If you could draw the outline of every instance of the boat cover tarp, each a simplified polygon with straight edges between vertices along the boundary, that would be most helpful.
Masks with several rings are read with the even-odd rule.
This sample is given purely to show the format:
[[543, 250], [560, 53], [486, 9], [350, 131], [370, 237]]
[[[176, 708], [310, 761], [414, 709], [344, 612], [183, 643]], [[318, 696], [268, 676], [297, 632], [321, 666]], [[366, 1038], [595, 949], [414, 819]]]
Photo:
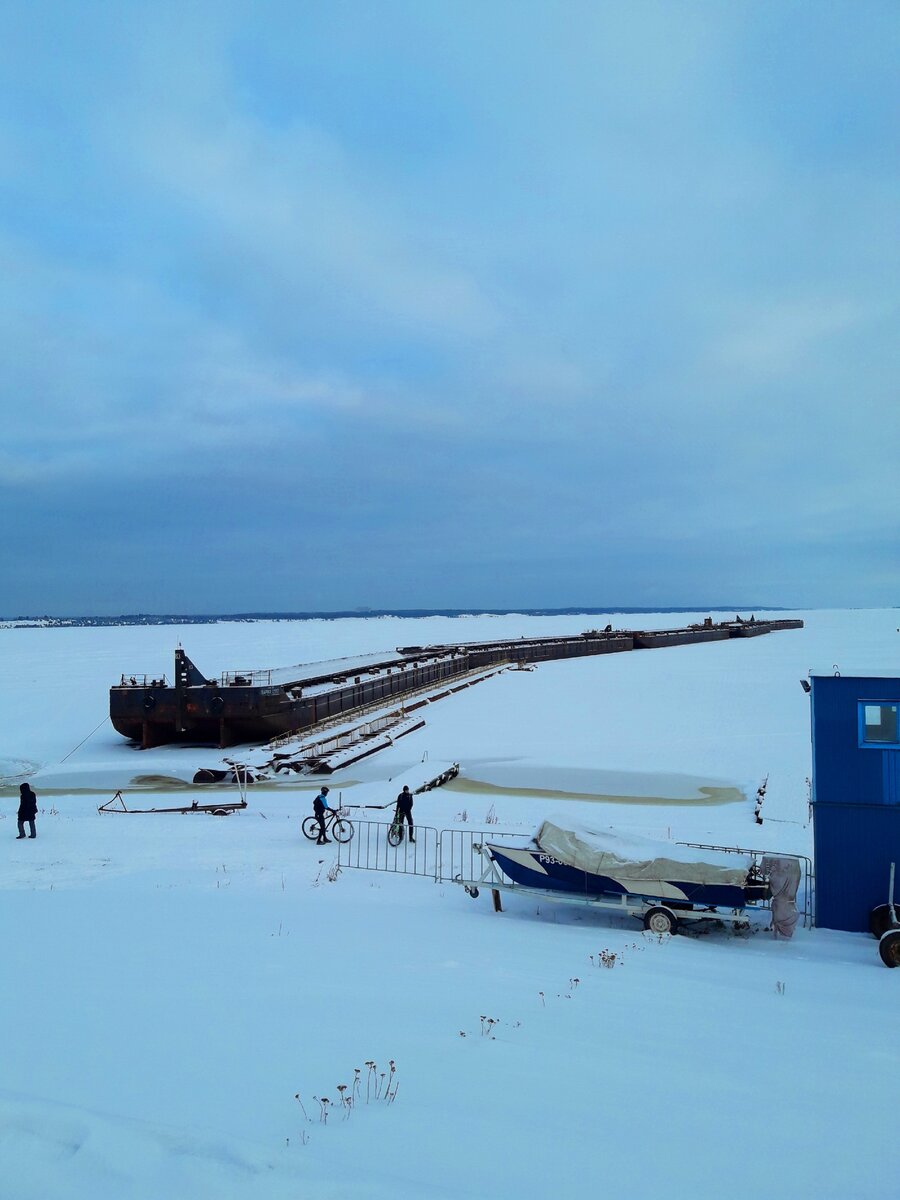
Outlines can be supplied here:
[[796, 900], [801, 878], [801, 869], [799, 861], [795, 858], [778, 856], [766, 856], [762, 859], [761, 868], [768, 877], [771, 895], [772, 925], [776, 935], [786, 938], [792, 937], [799, 916]]
[[623, 837], [610, 832], [568, 822], [565, 827], [550, 821], [544, 821], [535, 836], [535, 842], [541, 850], [563, 863], [592, 874], [632, 880], [667, 881], [744, 886], [751, 863], [749, 856], [695, 850], [685, 846], [633, 836]]

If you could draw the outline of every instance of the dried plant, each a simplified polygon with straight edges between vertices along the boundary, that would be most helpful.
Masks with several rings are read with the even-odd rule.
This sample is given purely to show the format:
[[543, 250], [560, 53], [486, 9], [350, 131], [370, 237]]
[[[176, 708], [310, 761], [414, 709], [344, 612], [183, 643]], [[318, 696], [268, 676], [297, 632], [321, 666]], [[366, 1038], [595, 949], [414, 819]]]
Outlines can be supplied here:
[[[395, 1062], [392, 1058], [386, 1071], [378, 1072], [376, 1063], [369, 1059], [365, 1064], [367, 1071], [367, 1092], [366, 1103], [380, 1101], [390, 1105], [395, 1101], [399, 1082]], [[338, 1104], [344, 1120], [348, 1120], [357, 1107], [361, 1093], [361, 1068], [354, 1068], [352, 1084], [343, 1083], [335, 1085], [339, 1096]], [[327, 1097], [312, 1096], [319, 1108], [319, 1124], [327, 1125], [329, 1115], [335, 1104]], [[295, 1093], [294, 1098], [300, 1106], [306, 1124], [312, 1123], [299, 1093]], [[301, 1133], [302, 1144], [306, 1144], [307, 1137], [306, 1133]]]

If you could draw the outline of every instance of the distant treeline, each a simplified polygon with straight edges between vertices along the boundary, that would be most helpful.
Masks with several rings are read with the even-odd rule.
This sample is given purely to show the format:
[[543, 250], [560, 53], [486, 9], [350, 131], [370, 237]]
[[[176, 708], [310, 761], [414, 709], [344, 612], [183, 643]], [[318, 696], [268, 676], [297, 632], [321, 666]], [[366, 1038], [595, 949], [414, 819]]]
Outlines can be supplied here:
[[126, 614], [114, 616], [79, 616], [75, 617], [27, 616], [0, 618], [4, 623], [21, 628], [42, 628], [179, 625], [191, 625], [239, 622], [315, 620], [390, 617], [407, 618], [522, 615], [533, 616], [552, 616], [669, 613], [736, 613], [754, 611], [792, 611], [784, 608], [758, 605], [725, 606], [631, 607], [625, 606], [546, 608], [527, 608], [367, 609], [296, 612], [260, 612], [229, 614]]

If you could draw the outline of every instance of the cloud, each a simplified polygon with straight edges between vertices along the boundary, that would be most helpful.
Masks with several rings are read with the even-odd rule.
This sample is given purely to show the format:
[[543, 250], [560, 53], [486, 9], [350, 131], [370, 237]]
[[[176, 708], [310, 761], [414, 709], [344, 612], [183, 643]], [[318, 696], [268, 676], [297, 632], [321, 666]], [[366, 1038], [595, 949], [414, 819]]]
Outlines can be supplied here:
[[733, 327], [713, 349], [713, 357], [721, 367], [759, 374], [780, 374], [802, 370], [811, 355], [819, 350], [823, 342], [829, 342], [856, 327], [883, 315], [884, 310], [875, 310], [852, 300], [815, 295], [792, 300], [775, 299], [753, 309], [734, 320]]
[[[59, 6], [52, 21], [22, 9], [0, 39], [5, 186], [0, 205], [0, 330], [6, 354], [0, 382], [0, 488], [14, 518], [0, 545], [25, 565], [63, 609], [96, 600], [97, 561], [109, 591], [186, 588], [180, 608], [228, 593], [226, 562], [278, 563], [243, 578], [233, 608], [389, 603], [567, 603], [577, 592], [689, 602], [770, 579], [769, 601], [807, 601], [804, 555], [816, 560], [820, 600], [847, 592], [838, 564], [843, 546], [860, 596], [886, 597], [884, 547], [898, 510], [891, 352], [893, 171], [883, 148], [891, 90], [880, 20], [844, 22], [763, 5], [707, 6], [556, 4], [300, 6], [272, 1], [265, 13], [237, 5], [159, 5], [111, 22], [107, 5]], [[193, 563], [178, 583], [164, 584], [166, 560]]]

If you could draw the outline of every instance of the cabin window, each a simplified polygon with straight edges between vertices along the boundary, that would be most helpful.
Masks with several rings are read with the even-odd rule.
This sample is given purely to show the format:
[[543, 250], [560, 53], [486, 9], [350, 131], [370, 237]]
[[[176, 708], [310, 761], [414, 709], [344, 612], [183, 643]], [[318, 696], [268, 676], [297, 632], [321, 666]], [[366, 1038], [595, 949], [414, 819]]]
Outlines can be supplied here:
[[898, 746], [898, 704], [862, 702], [860, 706], [860, 744], [864, 746]]

